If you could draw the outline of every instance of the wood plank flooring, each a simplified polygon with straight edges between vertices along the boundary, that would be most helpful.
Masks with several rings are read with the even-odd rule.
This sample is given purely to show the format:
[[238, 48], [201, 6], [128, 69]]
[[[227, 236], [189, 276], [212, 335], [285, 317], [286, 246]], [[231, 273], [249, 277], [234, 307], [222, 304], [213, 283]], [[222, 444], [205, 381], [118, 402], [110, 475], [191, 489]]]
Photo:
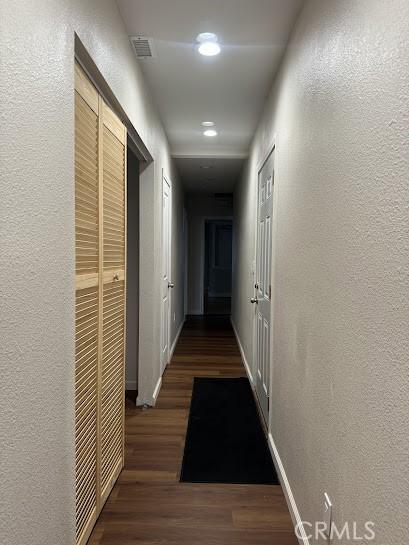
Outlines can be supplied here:
[[143, 410], [127, 402], [126, 421], [126, 454], [125, 467], [106, 504], [89, 541], [90, 545], [298, 545], [281, 487], [265, 485], [192, 484], [178, 482], [181, 465], [194, 376], [225, 377], [246, 376], [235, 338], [228, 319], [223, 317], [190, 317], [185, 325], [173, 358], [164, 375], [162, 388], [155, 408]]

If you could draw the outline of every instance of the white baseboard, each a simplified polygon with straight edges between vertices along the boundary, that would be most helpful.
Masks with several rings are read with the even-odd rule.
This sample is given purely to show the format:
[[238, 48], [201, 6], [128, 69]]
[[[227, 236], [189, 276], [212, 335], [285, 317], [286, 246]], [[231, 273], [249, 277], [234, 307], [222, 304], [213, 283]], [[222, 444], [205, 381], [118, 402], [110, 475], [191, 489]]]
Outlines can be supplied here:
[[152, 396], [153, 400], [153, 405], [155, 405], [157, 398], [159, 394], [162, 383], [162, 378], [161, 376], [158, 380], [156, 385]]
[[126, 381], [125, 385], [125, 389], [128, 390], [137, 390], [137, 382], [135, 381]]
[[239, 348], [242, 360], [252, 387], [254, 387], [254, 381], [253, 376], [251, 372], [250, 367], [247, 361], [242, 344], [241, 343], [235, 324], [232, 317], [230, 317], [230, 319], [235, 335]]
[[[302, 525], [302, 520], [300, 515], [287, 477], [280, 457], [272, 436], [270, 432], [268, 435], [270, 452], [284, 493], [294, 528], [298, 526], [302, 537], [297, 537], [300, 545], [310, 545], [308, 538]], [[248, 377], [253, 389], [255, 386], [250, 367], [246, 359], [243, 347], [240, 340], [233, 318], [231, 316], [231, 322], [239, 348], [240, 352]]]
[[171, 347], [169, 357], [169, 364], [172, 359], [176, 346], [185, 323], [185, 318], [181, 323], [177, 332], [174, 340]]
[[154, 390], [151, 396], [149, 394], [143, 395], [140, 393], [138, 393], [136, 404], [138, 406], [146, 405], [150, 406], [154, 406], [156, 403], [157, 398], [162, 384], [162, 377], [160, 377], [157, 382], [155, 386]]
[[[162, 376], [160, 376], [156, 384], [151, 398], [147, 399], [141, 397], [139, 394], [137, 400], [137, 406], [146, 404], [150, 406], [154, 406], [160, 391], [162, 383]], [[174, 341], [170, 350], [170, 360], [171, 360], [178, 340], [184, 324], [184, 319], [179, 327]], [[135, 389], [137, 388], [132, 388], [128, 386], [132, 382], [126, 382], [126, 389]], [[136, 387], [136, 382], [135, 385]]]
[[271, 433], [269, 433], [269, 447], [273, 460], [286, 500], [294, 527], [298, 527], [300, 532], [301, 536], [297, 536], [300, 545], [309, 545], [309, 540], [302, 524], [302, 519], [299, 512], [283, 465]]

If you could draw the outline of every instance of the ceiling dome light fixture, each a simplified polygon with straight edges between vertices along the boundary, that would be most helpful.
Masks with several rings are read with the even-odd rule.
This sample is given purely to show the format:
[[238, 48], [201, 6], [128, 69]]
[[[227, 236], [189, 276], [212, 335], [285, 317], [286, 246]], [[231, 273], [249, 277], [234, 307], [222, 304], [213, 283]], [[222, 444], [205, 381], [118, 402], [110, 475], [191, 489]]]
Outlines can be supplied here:
[[203, 134], [204, 136], [209, 137], [214, 137], [218, 135], [218, 132], [216, 130], [212, 129], [208, 129], [203, 132]]
[[198, 35], [197, 37], [198, 49], [199, 53], [205, 56], [216, 56], [221, 52], [221, 48], [219, 44], [217, 35], [213, 33], [206, 32]]
[[205, 127], [212, 127], [216, 124], [214, 122], [210, 121], [204, 121], [203, 123], [202, 121], [202, 126]]

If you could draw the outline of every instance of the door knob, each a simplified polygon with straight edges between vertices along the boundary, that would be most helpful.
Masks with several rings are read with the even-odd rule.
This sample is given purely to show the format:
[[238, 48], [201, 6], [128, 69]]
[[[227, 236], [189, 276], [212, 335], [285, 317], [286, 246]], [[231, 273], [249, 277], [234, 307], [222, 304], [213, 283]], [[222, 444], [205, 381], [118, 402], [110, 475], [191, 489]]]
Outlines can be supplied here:
[[174, 288], [174, 284], [169, 282], [168, 284], [168, 288]]
[[251, 298], [250, 300], [252, 304], [258, 304], [258, 299], [256, 298]]
[[115, 274], [114, 275], [113, 280], [116, 281], [120, 280], [119, 279], [119, 275], [117, 273]]

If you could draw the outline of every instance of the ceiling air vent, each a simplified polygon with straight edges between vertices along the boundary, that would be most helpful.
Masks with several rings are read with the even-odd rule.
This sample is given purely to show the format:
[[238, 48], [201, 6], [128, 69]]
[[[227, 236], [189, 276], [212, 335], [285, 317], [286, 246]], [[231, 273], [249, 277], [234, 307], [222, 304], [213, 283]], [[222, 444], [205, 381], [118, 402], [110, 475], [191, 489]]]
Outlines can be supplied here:
[[156, 58], [156, 52], [154, 46], [153, 39], [143, 36], [131, 36], [130, 39], [137, 57], [139, 59], [147, 59]]

